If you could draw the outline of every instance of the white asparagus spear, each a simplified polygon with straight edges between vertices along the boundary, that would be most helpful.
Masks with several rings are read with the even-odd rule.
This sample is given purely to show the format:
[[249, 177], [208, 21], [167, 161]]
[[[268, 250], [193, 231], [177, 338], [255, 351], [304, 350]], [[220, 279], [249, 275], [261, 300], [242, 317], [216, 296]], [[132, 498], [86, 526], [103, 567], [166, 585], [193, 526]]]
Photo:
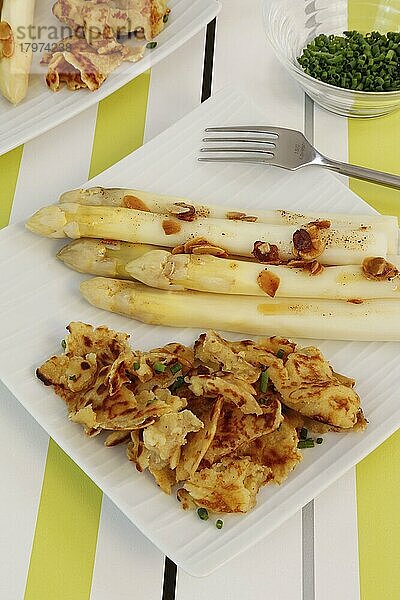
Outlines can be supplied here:
[[243, 209], [214, 205], [206, 205], [186, 198], [166, 195], [162, 195], [135, 189], [92, 187], [87, 189], [77, 189], [65, 192], [60, 198], [61, 203], [69, 202], [90, 205], [102, 205], [117, 206], [138, 209], [166, 215], [176, 214], [179, 210], [183, 211], [187, 210], [182, 204], [194, 208], [198, 217], [202, 218], [206, 217], [222, 219], [246, 219], [254, 217], [258, 222], [280, 225], [301, 226], [316, 220], [329, 220], [333, 229], [342, 227], [352, 229], [364, 228], [383, 231], [388, 239], [388, 252], [394, 254], [398, 252], [398, 217], [378, 214], [363, 215], [355, 214], [308, 212], [299, 213], [287, 210], [276, 210]]
[[[133, 209], [105, 206], [90, 206], [66, 203], [61, 205], [53, 205], [41, 209], [28, 220], [26, 227], [34, 232], [48, 237], [59, 238], [69, 237], [73, 238], [86, 237], [102, 238], [172, 247], [177, 246], [197, 237], [205, 238], [211, 245], [224, 249], [227, 253], [251, 257], [255, 241], [261, 240], [277, 246], [281, 257], [285, 259], [293, 258], [293, 247], [292, 238], [297, 227], [207, 218], [189, 222], [153, 213], [140, 211]], [[367, 256], [387, 256], [387, 241], [385, 235], [380, 231], [334, 230], [321, 230], [321, 237], [325, 240], [326, 248], [318, 260], [324, 264], [358, 264]]]
[[128, 263], [156, 249], [155, 246], [143, 244], [135, 244], [124, 242], [108, 240], [88, 239], [83, 238], [75, 240], [66, 245], [57, 253], [57, 257], [68, 267], [79, 272], [108, 277], [113, 277], [130, 279], [131, 275], [127, 272], [125, 268]]
[[28, 89], [29, 76], [32, 60], [32, 51], [31, 47], [27, 49], [27, 43], [32, 42], [31, 35], [35, 5], [35, 0], [4, 0], [1, 15], [0, 21], [7, 23], [11, 28], [12, 33], [14, 40], [14, 48], [11, 57], [3, 57], [0, 61], [0, 90], [4, 97], [12, 103], [17, 104], [25, 97]]
[[279, 335], [284, 337], [368, 341], [400, 341], [400, 302], [392, 300], [367, 300], [360, 304], [354, 304], [338, 300], [271, 299], [267, 297], [263, 299], [252, 296], [227, 296], [223, 294], [210, 294], [192, 291], [167, 291], [155, 289], [138, 283], [106, 278], [93, 278], [83, 282], [80, 287], [82, 293], [86, 300], [96, 307], [133, 318], [148, 324], [180, 327], [207, 328], [244, 333], [248, 335]]
[[[145, 244], [138, 244], [120, 241], [89, 238], [81, 238], [72, 241], [62, 247], [57, 254], [57, 258], [70, 268], [81, 273], [85, 273], [99, 276], [131, 279], [132, 277], [126, 270], [126, 265], [136, 259], [156, 250], [162, 253], [165, 248], [161, 249], [157, 246]], [[235, 257], [235, 260], [246, 260], [242, 257]], [[171, 289], [171, 285], [168, 281], [168, 289]], [[171, 252], [167, 252], [168, 257]], [[157, 264], [160, 265], [160, 259]]]
[[[267, 265], [226, 259], [207, 255], [195, 255], [175, 254], [156, 250], [143, 254], [125, 266], [125, 270], [131, 277], [151, 286], [168, 290], [168, 285], [185, 289], [216, 293], [261, 296], [269, 295], [278, 298], [289, 297], [341, 299], [346, 300], [359, 300], [377, 298], [388, 298], [400, 300], [400, 279], [399, 274], [390, 281], [374, 281], [366, 278], [360, 265], [333, 266], [324, 268], [321, 273], [314, 275], [303, 269], [284, 266]], [[400, 257], [396, 257], [395, 265], [400, 268]]]

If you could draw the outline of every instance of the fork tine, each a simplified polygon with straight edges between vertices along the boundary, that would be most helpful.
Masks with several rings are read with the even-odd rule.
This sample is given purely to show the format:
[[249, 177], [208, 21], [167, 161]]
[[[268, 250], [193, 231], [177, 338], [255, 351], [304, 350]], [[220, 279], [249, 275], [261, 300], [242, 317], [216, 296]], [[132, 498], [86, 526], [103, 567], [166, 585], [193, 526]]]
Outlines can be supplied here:
[[247, 146], [246, 147], [215, 147], [201, 148], [199, 152], [218, 153], [254, 153], [267, 155], [273, 157], [274, 155], [271, 150], [265, 149], [259, 147]]
[[272, 141], [261, 138], [257, 138], [229, 137], [218, 137], [216, 138], [205, 138], [201, 141], [208, 143], [219, 142], [229, 142], [259, 143], [267, 146], [272, 148], [276, 148], [276, 144]]
[[237, 132], [248, 133], [260, 133], [273, 136], [275, 137], [279, 137], [280, 133], [285, 130], [283, 128], [275, 127], [253, 126], [229, 126], [227, 127], [213, 127], [204, 129], [207, 132], [220, 132], [233, 133]]

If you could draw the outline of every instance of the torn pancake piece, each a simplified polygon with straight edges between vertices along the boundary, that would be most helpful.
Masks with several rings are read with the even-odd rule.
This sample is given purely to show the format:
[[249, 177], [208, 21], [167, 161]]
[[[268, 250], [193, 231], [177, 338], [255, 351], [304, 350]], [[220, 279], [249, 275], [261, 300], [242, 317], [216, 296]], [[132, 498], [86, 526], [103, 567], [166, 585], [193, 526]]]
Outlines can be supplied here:
[[269, 468], [255, 463], [246, 457], [238, 458], [228, 456], [223, 458], [221, 462], [215, 463], [209, 468], [205, 468], [198, 471], [188, 480], [184, 483], [183, 487], [197, 505], [214, 512], [243, 513], [247, 512], [256, 505], [256, 496], [263, 482], [268, 478]]
[[90, 429], [103, 430], [131, 430], [144, 428], [154, 423], [156, 419], [169, 413], [176, 412], [186, 404], [185, 400], [171, 394], [169, 390], [144, 391], [135, 395], [125, 384], [118, 392], [111, 396], [106, 393], [103, 397], [96, 391], [92, 394], [86, 396], [86, 404], [75, 413], [70, 413], [69, 417], [71, 421], [81, 424]]
[[162, 31], [169, 11], [166, 0], [57, 0], [53, 7], [53, 14], [61, 21], [67, 24], [73, 31], [84, 32], [86, 37], [90, 41], [98, 36], [105, 37], [124, 35], [133, 32], [143, 32], [143, 36], [150, 40]]
[[192, 369], [194, 362], [194, 354], [192, 349], [181, 344], [175, 343], [171, 343], [159, 348], [153, 349], [146, 352], [135, 352], [135, 359], [133, 365], [133, 369], [128, 370], [130, 377], [135, 386], [135, 391], [151, 390], [155, 387], [162, 388], [170, 387], [180, 377], [184, 376]]
[[299, 438], [295, 427], [285, 418], [278, 429], [270, 433], [261, 436], [241, 446], [238, 451], [238, 455], [243, 456], [247, 456], [253, 461], [258, 464], [269, 468], [270, 470], [264, 483], [272, 482], [280, 484], [287, 478], [290, 473], [302, 459], [302, 455], [297, 448]]
[[175, 413], [165, 414], [156, 422], [145, 429], [143, 435], [144, 445], [155, 459], [154, 464], [161, 468], [167, 466], [171, 469], [175, 469], [179, 461], [181, 452], [181, 448], [186, 442], [187, 433], [199, 431], [205, 425], [189, 410], [185, 410]]
[[68, 356], [84, 356], [90, 352], [95, 352], [97, 359], [102, 366], [111, 365], [121, 354], [131, 350], [128, 342], [130, 337], [128, 334], [114, 331], [104, 326], [100, 326], [96, 328], [88, 324], [81, 322], [71, 322], [66, 328], [69, 333], [65, 338], [65, 354]]
[[[56, 356], [51, 357], [40, 367], [36, 371], [37, 377], [46, 385], [52, 385], [56, 388], [56, 393], [63, 396], [67, 403], [69, 410], [73, 410], [78, 406], [73, 402], [69, 402], [75, 397], [72, 395], [84, 390], [93, 385], [97, 377], [98, 369], [96, 354], [90, 353], [82, 356], [74, 356], [70, 357], [66, 355]], [[64, 393], [60, 392], [64, 389]]]
[[188, 409], [181, 412], [163, 416], [156, 422], [147, 426], [144, 430], [131, 432], [131, 441], [128, 445], [127, 450], [128, 459], [135, 463], [138, 471], [143, 472], [147, 467], [159, 486], [165, 493], [170, 494], [172, 487], [176, 482], [176, 475], [174, 470], [179, 460], [182, 446], [186, 443], [186, 437], [189, 433], [199, 431], [203, 426], [202, 422]]
[[90, 44], [82, 37], [72, 36], [62, 40], [55, 45], [53, 51], [44, 56], [40, 64], [48, 64], [48, 71], [46, 77], [46, 82], [51, 91], [59, 91], [64, 83], [71, 90], [86, 88], [92, 91], [96, 91], [109, 75], [113, 71], [124, 61], [136, 62], [142, 58], [144, 53], [144, 46], [133, 48], [121, 44], [112, 38], [94, 41]]
[[121, 431], [116, 430], [118, 431], [112, 431], [107, 437], [104, 443], [106, 447], [113, 447], [120, 444], [127, 442], [130, 440], [130, 432], [125, 430]]
[[267, 405], [262, 407], [262, 415], [245, 414], [233, 404], [229, 402], [224, 403], [219, 419], [218, 419], [216, 432], [209, 448], [205, 454], [201, 464], [209, 466], [212, 464], [221, 460], [223, 456], [231, 454], [245, 443], [276, 430], [282, 422], [281, 405], [278, 400], [273, 400]]
[[214, 331], [210, 331], [200, 337], [195, 344], [196, 351], [196, 355], [200, 360], [206, 364], [219, 364], [219, 370], [232, 373], [237, 377], [243, 379], [249, 383], [253, 383], [257, 381], [260, 375], [260, 369], [250, 364], [239, 354], [232, 349], [229, 342], [225, 340], [218, 334]]
[[200, 397], [193, 397], [188, 403], [188, 407], [202, 422], [204, 427], [196, 432], [188, 433], [186, 445], [182, 447], [181, 457], [176, 469], [176, 477], [178, 481], [188, 479], [197, 469], [200, 463], [210, 446], [214, 438], [217, 429], [217, 425], [223, 403], [223, 398], [211, 399]]
[[143, 437], [143, 429], [139, 430], [135, 430], [130, 433], [131, 440], [128, 444], [126, 452], [127, 453], [128, 460], [135, 463], [136, 469], [140, 472], [142, 472], [149, 467], [150, 451], [144, 446]]
[[296, 348], [296, 344], [288, 339], [277, 336], [273, 336], [268, 338], [260, 338], [256, 341], [248, 340], [233, 341], [227, 342], [231, 348], [251, 364], [257, 366], [269, 364], [270, 358], [269, 354], [276, 356], [286, 357], [290, 353], [294, 352]]
[[153, 476], [157, 484], [165, 494], [171, 494], [172, 488], [176, 482], [175, 471], [166, 465], [167, 466], [160, 467], [154, 464], [151, 460], [149, 466], [149, 471]]
[[285, 362], [277, 358], [268, 368], [269, 377], [276, 389], [281, 395], [284, 404], [298, 412], [314, 420], [345, 429], [351, 429], [358, 421], [360, 409], [360, 399], [354, 390], [336, 377], [332, 369], [320, 351], [316, 347], [299, 348], [290, 354]]
[[368, 427], [368, 422], [364, 416], [362, 409], [361, 408], [357, 415], [357, 420], [353, 427], [345, 429], [322, 422], [314, 420], [291, 409], [286, 406], [284, 411], [285, 415], [285, 420], [291, 423], [297, 430], [304, 429], [313, 433], [320, 434], [324, 434], [330, 432], [342, 433], [359, 431], [363, 431]]
[[177, 490], [177, 494], [176, 495], [177, 499], [181, 504], [181, 508], [184, 510], [194, 510], [198, 507], [197, 506], [195, 502], [186, 489], [182, 488], [181, 488]]
[[231, 374], [218, 373], [214, 375], [194, 375], [189, 378], [189, 388], [196, 396], [215, 397], [223, 396], [225, 400], [233, 402], [243, 413], [248, 414], [254, 413], [258, 415], [262, 414], [262, 410], [255, 397], [256, 391], [253, 386], [241, 379], [235, 377]]
[[128, 459], [136, 465], [136, 469], [140, 472], [144, 472], [147, 468], [154, 478], [157, 484], [165, 494], [170, 494], [172, 487], [176, 482], [175, 473], [168, 465], [164, 465], [159, 462], [152, 451], [145, 447], [143, 439], [143, 430], [131, 431], [131, 440], [128, 445], [126, 451]]
[[83, 425], [88, 435], [94, 435], [102, 430], [129, 431], [145, 427], [169, 412], [177, 412], [186, 406], [186, 399], [172, 394], [170, 390], [155, 387], [154, 390], [142, 390], [137, 392], [129, 377], [129, 370], [133, 368], [135, 355], [128, 345], [128, 335], [110, 330], [106, 327], [95, 328], [87, 324], [73, 322], [68, 327], [69, 333], [63, 343], [66, 352], [58, 356], [53, 356], [36, 370], [37, 377], [46, 385], [52, 386], [57, 394], [66, 402], [69, 420]]
[[[56, 393], [64, 399], [70, 420], [83, 425], [88, 435], [93, 435], [103, 429], [118, 431], [129, 431], [145, 427], [169, 412], [177, 412], [186, 406], [186, 399], [172, 394], [170, 390], [158, 387], [152, 369], [150, 376], [154, 378], [149, 389], [136, 389], [137, 385], [131, 381], [131, 373], [135, 371], [137, 356], [128, 345], [129, 335], [111, 330], [106, 327], [95, 328], [82, 322], [72, 322], [67, 328], [69, 333], [63, 342], [65, 352], [58, 356], [53, 356], [37, 369], [37, 377], [47, 385], [52, 385]], [[182, 368], [188, 369], [193, 352], [179, 344], [169, 344], [164, 348], [166, 360], [176, 365], [177, 356], [182, 362]], [[116, 435], [108, 443], [112, 445], [120, 437]], [[162, 349], [157, 349], [154, 351], [158, 357]]]

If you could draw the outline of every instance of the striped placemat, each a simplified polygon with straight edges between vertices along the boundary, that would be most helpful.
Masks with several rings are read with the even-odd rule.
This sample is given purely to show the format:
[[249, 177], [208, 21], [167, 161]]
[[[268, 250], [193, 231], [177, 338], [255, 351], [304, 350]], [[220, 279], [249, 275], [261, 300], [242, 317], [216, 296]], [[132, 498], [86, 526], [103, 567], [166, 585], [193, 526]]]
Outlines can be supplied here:
[[[396, 518], [400, 485], [400, 471], [397, 467], [400, 463], [400, 431], [398, 431], [356, 467], [360, 587], [360, 592], [362, 600], [391, 599], [400, 598], [400, 579], [397, 575], [400, 569], [400, 553], [398, 541], [400, 537], [400, 520]], [[400, 111], [387, 116], [369, 120], [349, 119], [348, 126], [348, 142], [349, 162], [400, 175]], [[350, 180], [351, 189], [381, 213], [400, 216], [400, 191], [356, 180]], [[360, 4], [354, 1], [349, 3], [349, 29], [353, 30]], [[364, 4], [363, 11], [369, 10], [370, 26], [366, 28], [372, 31], [375, 27], [376, 8], [372, 4], [366, 9]]]
[[[49, 444], [25, 592], [24, 600], [89, 600], [90, 595], [102, 501], [102, 493], [51, 439]], [[400, 520], [395, 518], [400, 478], [397, 466], [400, 461], [400, 433], [399, 431], [357, 466], [357, 497], [361, 596], [363, 600], [390, 599], [400, 598], [400, 579], [396, 575], [400, 569], [400, 556], [398, 541], [400, 537]], [[150, 73], [145, 73], [99, 104], [88, 177], [93, 177], [141, 145], [143, 141], [150, 77]], [[398, 162], [400, 139], [400, 112], [386, 117], [372, 120], [348, 120], [349, 161], [400, 174], [400, 166]], [[0, 158], [0, 227], [6, 226], [9, 219], [23, 151], [21, 146]], [[351, 188], [378, 210], [387, 214], [400, 214], [400, 192], [352, 180]], [[202, 100], [211, 92], [212, 55], [215, 29], [214, 24], [209, 29]], [[176, 580], [176, 569], [170, 561], [166, 561], [163, 594], [165, 600], [174, 596]], [[350, 11], [349, 29], [352, 16]]]

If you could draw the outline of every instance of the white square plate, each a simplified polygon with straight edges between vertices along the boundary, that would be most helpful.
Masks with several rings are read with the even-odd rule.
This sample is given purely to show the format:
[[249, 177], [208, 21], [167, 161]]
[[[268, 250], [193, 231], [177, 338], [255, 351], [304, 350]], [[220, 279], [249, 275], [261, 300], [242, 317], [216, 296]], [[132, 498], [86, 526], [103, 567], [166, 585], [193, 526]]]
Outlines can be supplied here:
[[[83, 90], [72, 92], [64, 88], [56, 93], [50, 92], [45, 81], [46, 67], [41, 67], [39, 63], [46, 43], [54, 43], [55, 30], [60, 40], [63, 25], [52, 14], [53, 0], [37, 0], [35, 15], [35, 37], [37, 50], [34, 54], [31, 77], [27, 97], [17, 106], [13, 106], [0, 95], [0, 155], [28, 141], [67, 120], [103, 99], [172, 53], [197, 33], [215, 17], [221, 6], [218, 0], [169, 0], [168, 4], [171, 9], [170, 17], [163, 32], [157, 38], [157, 48], [150, 50], [146, 50], [144, 58], [136, 63], [125, 62], [117, 70], [113, 72], [100, 88], [94, 92]], [[179, 78], [179, 73], [171, 73], [171, 80]]]
[[[360, 343], [316, 341], [336, 369], [354, 378], [370, 425], [365, 433], [327, 434], [322, 445], [304, 452], [304, 460], [282, 486], [266, 486], [260, 491], [257, 507], [247, 515], [225, 517], [223, 530], [216, 530], [213, 520], [201, 522], [195, 512], [183, 512], [174, 495], [169, 497], [158, 490], [150, 475], [139, 474], [125, 456], [123, 448], [105, 448], [100, 438], [88, 439], [84, 437], [81, 427], [67, 422], [64, 403], [34, 377], [35, 368], [52, 354], [59, 352], [66, 325], [73, 319], [97, 325], [104, 324], [112, 328], [130, 333], [134, 347], [151, 348], [173, 340], [191, 344], [200, 331], [150, 326], [96, 309], [81, 299], [77, 287], [84, 277], [66, 268], [54, 258], [59, 242], [34, 236], [19, 223], [0, 232], [0, 377], [23, 405], [55, 440], [151, 541], [188, 573], [197, 576], [206, 575], [265, 536], [372, 450], [400, 426], [400, 370], [398, 364], [399, 343]], [[229, 89], [202, 105], [181, 121], [91, 182], [108, 186], [128, 186], [190, 197], [206, 202], [225, 203], [249, 210], [258, 207], [369, 213], [371, 209], [330, 174], [316, 168], [290, 173], [273, 167], [199, 163], [196, 158], [205, 126], [230, 124], [264, 123], [262, 113], [245, 98]], [[264, 332], [279, 335], [279, 331]]]

